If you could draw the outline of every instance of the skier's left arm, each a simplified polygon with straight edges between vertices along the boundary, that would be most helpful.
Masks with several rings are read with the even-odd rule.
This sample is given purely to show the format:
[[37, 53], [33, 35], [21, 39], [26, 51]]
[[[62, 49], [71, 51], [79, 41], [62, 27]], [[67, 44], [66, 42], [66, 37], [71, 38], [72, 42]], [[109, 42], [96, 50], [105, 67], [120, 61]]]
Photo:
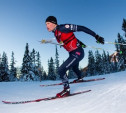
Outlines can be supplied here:
[[96, 39], [98, 43], [104, 44], [104, 38], [100, 36], [90, 29], [84, 26], [77, 25], [71, 24], [67, 24], [64, 26], [64, 30], [68, 32], [71, 32], [82, 31], [94, 37], [96, 38], [94, 39]]
[[88, 34], [93, 36], [93, 38], [94, 36], [97, 41], [96, 42], [103, 44], [104, 44], [104, 38], [95, 33], [95, 32], [84, 26], [76, 25], [76, 31], [82, 31]]

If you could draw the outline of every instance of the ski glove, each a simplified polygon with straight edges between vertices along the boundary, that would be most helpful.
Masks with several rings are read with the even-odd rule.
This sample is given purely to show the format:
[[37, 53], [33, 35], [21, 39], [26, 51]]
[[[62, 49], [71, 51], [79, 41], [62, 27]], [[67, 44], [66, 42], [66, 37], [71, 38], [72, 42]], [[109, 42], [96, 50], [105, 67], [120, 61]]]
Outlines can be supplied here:
[[104, 38], [98, 35], [96, 35], [95, 38], [97, 41], [95, 42], [99, 43], [104, 44]]

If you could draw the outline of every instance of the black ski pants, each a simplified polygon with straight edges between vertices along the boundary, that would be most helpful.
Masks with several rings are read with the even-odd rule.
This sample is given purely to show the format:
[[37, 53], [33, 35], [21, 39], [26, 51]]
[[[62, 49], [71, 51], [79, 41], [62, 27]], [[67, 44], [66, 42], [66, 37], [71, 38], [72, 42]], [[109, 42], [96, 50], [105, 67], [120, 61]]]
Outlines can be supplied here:
[[63, 85], [64, 83], [64, 88], [67, 87], [69, 87], [67, 73], [66, 75], [66, 71], [72, 68], [73, 70], [76, 74], [79, 79], [81, 78], [81, 71], [79, 69], [79, 63], [84, 57], [84, 51], [82, 47], [81, 47], [77, 48], [78, 49], [71, 51], [73, 52], [69, 52], [69, 56], [67, 60], [60, 66], [58, 71], [61, 79], [62, 79]]

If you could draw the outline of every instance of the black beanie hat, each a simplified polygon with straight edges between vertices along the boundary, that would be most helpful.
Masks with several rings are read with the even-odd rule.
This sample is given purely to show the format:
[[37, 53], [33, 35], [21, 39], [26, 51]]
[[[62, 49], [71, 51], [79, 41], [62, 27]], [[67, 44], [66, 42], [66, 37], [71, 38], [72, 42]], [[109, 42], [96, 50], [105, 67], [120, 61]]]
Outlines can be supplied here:
[[50, 22], [56, 24], [57, 24], [57, 20], [56, 17], [52, 16], [48, 16], [50, 17], [47, 17], [46, 22]]

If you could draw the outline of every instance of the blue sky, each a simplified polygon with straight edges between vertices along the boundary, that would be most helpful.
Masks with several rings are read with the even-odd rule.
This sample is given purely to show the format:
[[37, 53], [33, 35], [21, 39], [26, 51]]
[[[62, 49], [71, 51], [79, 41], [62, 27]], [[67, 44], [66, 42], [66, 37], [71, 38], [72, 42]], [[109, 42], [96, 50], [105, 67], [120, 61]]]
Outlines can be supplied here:
[[[52, 15], [56, 17], [58, 21], [58, 24], [63, 24], [68, 23], [86, 26], [98, 34], [105, 38], [105, 42], [106, 41], [114, 42], [117, 38], [117, 34], [120, 33], [123, 35], [123, 31], [121, 29], [123, 18], [125, 18], [126, 20], [126, 0], [0, 0], [0, 54], [2, 54], [4, 50], [7, 53], [9, 64], [12, 51], [14, 51], [15, 55], [15, 59], [17, 60], [16, 65], [17, 66], [21, 66], [22, 61], [24, 53], [24, 51], [26, 43], [29, 43], [29, 47], [30, 51], [34, 48], [35, 50], [40, 52], [42, 65], [46, 70], [47, 66], [47, 62], [50, 57], [56, 58], [55, 57], [55, 46], [53, 45], [43, 45], [38, 42], [40, 40], [44, 38], [47, 39], [52, 38], [54, 37], [53, 33], [47, 31], [45, 24], [45, 20], [48, 16]], [[93, 46], [100, 47], [104, 48], [106, 50], [110, 49], [114, 52], [116, 46], [107, 44], [101, 45], [97, 44], [95, 41], [94, 37], [93, 37], [82, 32], [76, 32], [75, 34], [77, 38], [84, 42], [87, 45]], [[60, 64], [68, 57], [68, 53], [62, 48], [58, 47], [58, 49], [60, 60]], [[89, 48], [85, 48], [85, 57], [81, 62], [79, 67], [83, 67], [87, 65], [87, 59]], [[96, 50], [91, 49], [94, 51]]]

